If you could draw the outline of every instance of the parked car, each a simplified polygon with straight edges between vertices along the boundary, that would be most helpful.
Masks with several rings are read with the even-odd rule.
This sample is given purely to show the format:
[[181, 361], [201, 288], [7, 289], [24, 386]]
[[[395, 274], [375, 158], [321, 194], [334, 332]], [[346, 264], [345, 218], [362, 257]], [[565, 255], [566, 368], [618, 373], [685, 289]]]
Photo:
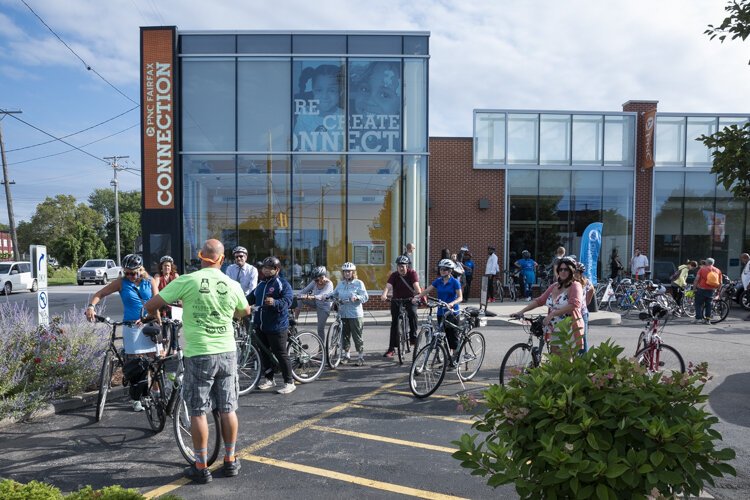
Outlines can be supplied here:
[[54, 269], [57, 269], [59, 266], [59, 264], [56, 258], [49, 256], [48, 259], [48, 265]]
[[31, 262], [2, 262], [0, 265], [0, 286], [2, 286], [2, 291], [5, 295], [9, 295], [12, 291], [23, 290], [30, 290], [35, 293], [38, 289], [37, 280], [32, 277], [31, 266]]
[[87, 282], [92, 282], [101, 284], [105, 284], [111, 280], [116, 279], [122, 276], [121, 268], [111, 259], [93, 259], [85, 262], [77, 271], [77, 281], [78, 285], [82, 285]]

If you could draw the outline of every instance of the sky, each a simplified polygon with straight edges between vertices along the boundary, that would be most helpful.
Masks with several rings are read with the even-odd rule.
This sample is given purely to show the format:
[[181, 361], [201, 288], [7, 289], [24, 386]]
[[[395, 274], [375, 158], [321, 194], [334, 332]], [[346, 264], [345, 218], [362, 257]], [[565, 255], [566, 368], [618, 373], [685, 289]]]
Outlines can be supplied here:
[[[180, 30], [373, 30], [430, 31], [429, 136], [471, 137], [473, 109], [514, 109], [620, 111], [627, 100], [657, 100], [659, 112], [750, 113], [746, 90], [750, 88], [750, 43], [710, 41], [704, 32], [708, 24], [719, 25], [725, 16], [723, 0], [643, 0], [615, 1], [587, 0], [467, 0], [325, 0], [318, 2], [295, 0], [210, 0], [24, 0], [75, 53], [77, 57], [19, 0], [0, 0], [0, 109], [23, 112], [1, 120], [16, 222], [30, 219], [38, 203], [55, 194], [71, 194], [84, 203], [95, 188], [110, 188], [114, 172], [103, 157], [130, 156], [120, 163], [129, 169], [118, 173], [120, 190], [140, 189], [139, 86], [139, 26], [175, 25]], [[5, 192], [0, 189], [0, 223], [8, 223]], [[87, 129], [64, 140], [86, 152], [54, 140], [38, 129], [60, 138]]]

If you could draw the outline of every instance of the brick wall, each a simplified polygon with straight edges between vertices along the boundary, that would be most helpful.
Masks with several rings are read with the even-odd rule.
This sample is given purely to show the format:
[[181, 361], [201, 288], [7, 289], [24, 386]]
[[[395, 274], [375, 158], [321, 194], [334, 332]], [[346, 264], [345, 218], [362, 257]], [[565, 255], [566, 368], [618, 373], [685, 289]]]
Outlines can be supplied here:
[[[487, 246], [491, 244], [496, 247], [501, 266], [503, 261], [504, 212], [505, 170], [473, 170], [473, 141], [470, 137], [460, 138], [430, 137], [429, 142], [429, 202], [430, 248], [429, 252], [430, 278], [435, 276], [435, 269], [443, 248], [447, 248], [457, 254], [462, 245], [468, 245], [475, 262], [475, 279], [472, 285], [472, 295], [476, 297], [479, 289], [479, 278], [483, 273], [487, 258]], [[478, 201], [482, 198], [489, 200], [489, 209], [480, 209]]]
[[644, 113], [649, 111], [656, 110], [658, 101], [629, 101], [622, 105], [625, 112], [638, 112], [636, 127], [636, 140], [637, 146], [636, 153], [635, 190], [634, 239], [634, 248], [638, 246], [649, 259], [653, 259], [653, 251], [651, 244], [652, 200], [653, 182], [653, 168], [644, 168], [646, 156], [645, 143], [646, 145], [645, 134], [646, 126], [644, 118]]

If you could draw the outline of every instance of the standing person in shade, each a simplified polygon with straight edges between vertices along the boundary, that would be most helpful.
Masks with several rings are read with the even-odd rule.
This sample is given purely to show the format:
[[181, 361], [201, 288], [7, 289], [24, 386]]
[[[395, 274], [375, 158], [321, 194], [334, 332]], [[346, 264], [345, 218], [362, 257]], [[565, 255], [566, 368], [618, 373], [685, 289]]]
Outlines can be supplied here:
[[698, 270], [695, 279], [695, 318], [694, 323], [703, 323], [710, 324], [710, 320], [712, 312], [712, 302], [715, 291], [720, 288], [722, 281], [722, 274], [720, 270], [714, 266], [714, 258], [707, 258], [704, 265]]
[[[436, 278], [425, 290], [416, 295], [412, 301], [414, 304], [418, 303], [418, 299], [433, 292], [437, 292], [437, 298], [447, 304], [447, 308], [442, 306], [439, 307], [437, 313], [438, 323], [443, 324], [450, 349], [451, 349], [451, 355], [458, 345], [458, 331], [448, 323], [457, 323], [458, 319], [453, 316], [459, 311], [459, 305], [462, 301], [462, 293], [460, 283], [451, 274], [456, 264], [450, 259], [444, 259], [439, 262], [438, 267], [440, 273], [440, 277]], [[448, 318], [449, 322], [443, 321]]]
[[497, 255], [495, 253], [495, 246], [488, 246], [488, 257], [485, 269], [485, 275], [488, 279], [487, 292], [487, 302], [495, 302], [495, 276], [500, 272]]
[[556, 251], [551, 264], [552, 269], [553, 273], [554, 281], [558, 281], [557, 269], [559, 261], [564, 257], [566, 253], [566, 249], [560, 245]]
[[464, 269], [465, 282], [465, 286], [463, 290], [463, 301], [465, 302], [469, 301], [471, 285], [473, 278], [474, 269], [475, 265], [471, 254], [467, 247], [463, 254], [462, 262]]
[[318, 266], [313, 269], [311, 273], [312, 281], [304, 288], [299, 293], [298, 307], [294, 311], [295, 319], [299, 316], [302, 305], [315, 308], [317, 316], [317, 333], [320, 339], [325, 343], [325, 328], [326, 322], [330, 314], [332, 303], [325, 298], [333, 292], [333, 283], [328, 277], [327, 269], [323, 266]]
[[522, 259], [517, 260], [514, 264], [520, 271], [523, 278], [524, 291], [526, 296], [526, 301], [531, 301], [532, 297], [532, 287], [536, 282], [536, 270], [538, 265], [531, 257], [529, 250], [522, 250]]
[[[744, 253], [740, 255], [740, 260], [742, 264], [742, 269], [740, 277], [743, 289], [737, 296], [737, 301], [741, 303], [742, 293], [750, 293], [750, 273], [750, 254]], [[745, 319], [745, 321], [750, 321], [750, 314]]]
[[462, 286], [462, 290], [465, 283], [465, 275], [464, 277], [465, 272], [464, 267], [458, 259], [458, 255], [454, 253], [450, 255], [450, 260], [454, 261], [455, 267], [453, 273], [452, 273], [455, 278], [459, 280], [459, 282]]
[[226, 268], [226, 275], [233, 280], [238, 282], [246, 296], [250, 295], [258, 283], [258, 271], [255, 266], [251, 265], [247, 262], [248, 253], [246, 248], [241, 246], [236, 246], [233, 250], [234, 263], [230, 265]]
[[348, 364], [351, 360], [349, 349], [352, 338], [358, 353], [357, 366], [362, 366], [364, 362], [364, 345], [362, 337], [364, 323], [363, 319], [364, 315], [362, 304], [368, 301], [369, 297], [364, 284], [361, 280], [357, 279], [356, 266], [350, 262], [345, 262], [341, 269], [343, 278], [338, 284], [330, 296], [341, 301], [339, 313], [343, 323], [343, 346], [344, 354], [342, 362]]
[[394, 356], [396, 348], [399, 342], [399, 324], [398, 320], [400, 311], [399, 302], [404, 306], [409, 322], [409, 336], [410, 342], [413, 346], [416, 340], [417, 322], [417, 306], [411, 302], [412, 298], [421, 292], [418, 275], [415, 271], [408, 268], [408, 258], [400, 255], [396, 260], [397, 270], [390, 275], [385, 288], [381, 296], [381, 302], [391, 299], [391, 321], [389, 346], [384, 356], [390, 358]]
[[403, 255], [409, 258], [409, 269], [413, 269], [414, 267], [414, 262], [416, 246], [413, 242], [411, 242], [406, 244], [406, 250]]
[[649, 262], [647, 257], [641, 253], [640, 248], [635, 248], [633, 257], [631, 260], [631, 272], [633, 277], [635, 281], [641, 280], [645, 278], [645, 275], [649, 266]]
[[[173, 257], [166, 255], [161, 258], [159, 264], [159, 272], [154, 277], [158, 285], [158, 290], [162, 290], [164, 288], [172, 281], [179, 277], [179, 274], [176, 272]], [[162, 317], [171, 318], [171, 306], [167, 305], [160, 312]]]
[[672, 294], [675, 301], [680, 309], [680, 313], [682, 314], [682, 302], [684, 295], [684, 291], [687, 286], [686, 280], [689, 272], [694, 270], [698, 265], [696, 261], [689, 260], [684, 264], [679, 266], [677, 270], [678, 275], [677, 278], [672, 281]]
[[222, 273], [220, 269], [224, 259], [224, 246], [219, 240], [209, 239], [205, 243], [198, 255], [201, 262], [201, 269], [192, 273], [184, 275], [173, 281], [146, 303], [145, 307], [151, 316], [168, 303], [181, 300], [184, 306], [183, 326], [184, 334], [184, 380], [182, 386], [182, 395], [191, 419], [192, 438], [195, 455], [195, 463], [183, 471], [187, 478], [202, 484], [212, 481], [211, 471], [207, 467], [208, 427], [206, 416], [213, 401], [221, 416], [221, 430], [225, 448], [223, 475], [227, 477], [237, 476], [241, 465], [235, 454], [239, 423], [236, 414], [238, 406], [238, 390], [236, 348], [232, 323], [233, 317], [241, 317], [250, 313], [250, 307], [239, 285]]
[[[260, 341], [278, 360], [282, 376], [285, 384], [275, 392], [279, 394], [289, 394], [296, 389], [292, 375], [291, 363], [288, 356], [287, 347], [289, 324], [289, 309], [292, 303], [293, 295], [292, 287], [287, 280], [279, 276], [281, 261], [273, 255], [263, 259], [261, 271], [261, 280], [252, 293], [256, 313], [253, 317], [253, 325]], [[264, 349], [259, 349], [264, 380], [256, 387], [262, 391], [269, 390], [275, 387], [273, 362]]]
[[619, 278], [620, 273], [624, 267], [620, 259], [617, 248], [613, 248], [610, 257], [610, 278], [613, 282], [617, 282]]

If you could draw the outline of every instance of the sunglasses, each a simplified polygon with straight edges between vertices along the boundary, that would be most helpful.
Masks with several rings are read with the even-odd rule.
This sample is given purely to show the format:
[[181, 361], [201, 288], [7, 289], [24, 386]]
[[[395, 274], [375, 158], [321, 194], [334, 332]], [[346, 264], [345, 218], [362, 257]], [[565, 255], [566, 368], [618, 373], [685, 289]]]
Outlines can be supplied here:
[[136, 276], [140, 273], [137, 271], [124, 271], [123, 274], [124, 276], [131, 277]]
[[560, 268], [558, 269], [558, 273], [563, 271], [570, 272], [571, 270], [572, 269], [566, 267], [564, 268]]
[[446, 267], [442, 267], [438, 269], [441, 271], [450, 271], [451, 269]]

